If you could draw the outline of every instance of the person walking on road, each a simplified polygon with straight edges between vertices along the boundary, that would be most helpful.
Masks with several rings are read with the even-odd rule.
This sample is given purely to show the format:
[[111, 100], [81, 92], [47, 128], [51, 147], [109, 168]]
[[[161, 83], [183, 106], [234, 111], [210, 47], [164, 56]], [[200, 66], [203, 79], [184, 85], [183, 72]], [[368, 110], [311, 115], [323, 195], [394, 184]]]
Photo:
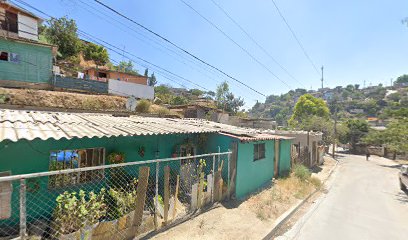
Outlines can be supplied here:
[[366, 161], [368, 161], [370, 156], [370, 154], [367, 149], [366, 156]]

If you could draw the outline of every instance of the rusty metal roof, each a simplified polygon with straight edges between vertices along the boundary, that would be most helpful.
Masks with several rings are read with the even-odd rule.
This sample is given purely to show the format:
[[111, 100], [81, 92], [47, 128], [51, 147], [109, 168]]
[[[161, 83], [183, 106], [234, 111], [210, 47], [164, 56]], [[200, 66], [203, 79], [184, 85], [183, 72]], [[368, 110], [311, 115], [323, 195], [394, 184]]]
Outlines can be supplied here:
[[266, 133], [262, 133], [258, 130], [246, 128], [242, 128], [224, 124], [212, 122], [200, 119], [182, 119], [160, 118], [133, 116], [115, 116], [110, 114], [90, 113], [72, 113], [56, 112], [34, 111], [12, 110], [0, 109], [0, 141], [9, 140], [15, 142], [22, 139], [31, 140], [38, 138], [43, 140], [52, 139], [62, 139], [104, 137], [148, 135], [182, 134], [193, 133], [208, 133], [215, 132], [228, 134], [233, 137], [245, 139], [245, 141], [264, 140], [282, 138], [282, 137]]

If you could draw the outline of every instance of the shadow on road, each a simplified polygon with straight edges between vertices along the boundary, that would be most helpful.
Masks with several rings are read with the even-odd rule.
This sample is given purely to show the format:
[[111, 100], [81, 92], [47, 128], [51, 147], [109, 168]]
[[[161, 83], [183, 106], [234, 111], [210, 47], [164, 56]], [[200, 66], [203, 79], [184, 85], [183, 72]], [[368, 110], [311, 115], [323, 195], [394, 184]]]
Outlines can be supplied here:
[[400, 190], [402, 191], [398, 192], [399, 193], [395, 195], [395, 199], [400, 202], [404, 204], [408, 204], [408, 190], [404, 191]]
[[395, 169], [397, 169], [401, 168], [402, 165], [400, 164], [393, 165], [389, 165], [377, 164], [378, 166], [383, 167]]

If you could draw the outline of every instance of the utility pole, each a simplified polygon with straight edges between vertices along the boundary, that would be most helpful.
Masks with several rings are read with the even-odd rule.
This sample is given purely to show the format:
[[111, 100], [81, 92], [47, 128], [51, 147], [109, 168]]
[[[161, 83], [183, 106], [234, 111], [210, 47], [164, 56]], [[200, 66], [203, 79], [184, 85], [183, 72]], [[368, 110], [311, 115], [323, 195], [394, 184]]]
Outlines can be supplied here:
[[366, 86], [366, 80], [364, 80], [363, 87], [364, 89]]
[[393, 78], [390, 79], [390, 84], [392, 85], [390, 85], [392, 88], [393, 84]]
[[336, 142], [337, 136], [337, 114], [338, 110], [337, 101], [337, 97], [335, 97], [334, 100], [334, 109], [335, 107], [334, 112], [334, 133], [333, 148], [332, 153], [334, 159], [335, 157]]
[[322, 66], [321, 69], [322, 76], [321, 80], [321, 84], [323, 84], [321, 86], [323, 90], [324, 84], [323, 85], [324, 81], [324, 66]]

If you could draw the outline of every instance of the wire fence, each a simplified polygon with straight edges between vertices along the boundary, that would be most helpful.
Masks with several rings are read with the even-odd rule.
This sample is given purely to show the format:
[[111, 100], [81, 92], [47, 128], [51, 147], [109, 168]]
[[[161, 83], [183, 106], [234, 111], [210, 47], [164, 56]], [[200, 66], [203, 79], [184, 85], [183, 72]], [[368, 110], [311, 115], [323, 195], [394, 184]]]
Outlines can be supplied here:
[[0, 239], [119, 239], [130, 239], [151, 232], [189, 217], [199, 209], [230, 197], [230, 166], [229, 161], [231, 152], [192, 156], [115, 164], [92, 167], [78, 168], [22, 175], [0, 176]]

